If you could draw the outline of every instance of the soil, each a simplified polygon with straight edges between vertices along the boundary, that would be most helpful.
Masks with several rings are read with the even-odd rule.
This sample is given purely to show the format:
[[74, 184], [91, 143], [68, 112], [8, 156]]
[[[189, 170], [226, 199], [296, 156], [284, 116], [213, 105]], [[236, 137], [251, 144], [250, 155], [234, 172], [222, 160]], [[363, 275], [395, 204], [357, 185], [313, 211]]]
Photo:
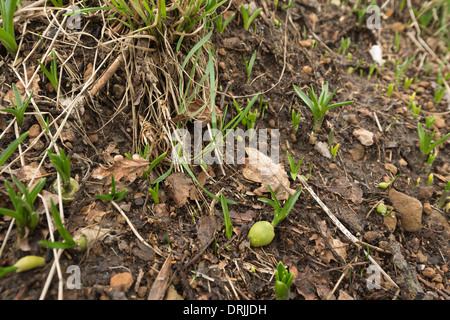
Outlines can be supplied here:
[[[292, 211], [275, 229], [275, 238], [268, 246], [251, 248], [246, 234], [254, 222], [273, 219], [273, 208], [258, 200], [261, 184], [243, 176], [244, 165], [210, 165], [204, 174], [198, 165], [191, 165], [192, 172], [209, 192], [222, 195], [238, 204], [228, 204], [233, 228], [232, 238], [227, 238], [222, 207], [195, 184], [186, 171], [178, 168], [159, 185], [160, 204], [155, 204], [148, 190], [149, 180], [128, 173], [116, 179], [117, 190], [128, 190], [126, 197], [117, 202], [123, 213], [111, 202], [98, 200], [95, 195], [108, 193], [111, 187], [106, 175], [98, 180], [95, 169], [112, 167], [118, 155], [135, 154], [145, 146], [145, 129], [153, 133], [151, 160], [168, 149], [164, 145], [159, 121], [166, 121], [141, 92], [156, 85], [142, 59], [147, 54], [162, 60], [157, 51], [148, 53], [140, 50], [137, 42], [130, 59], [124, 63], [136, 66], [136, 73], [128, 75], [127, 68], [119, 67], [101, 90], [68, 116], [58, 143], [71, 157], [72, 176], [82, 185], [74, 201], [64, 207], [65, 224], [70, 234], [89, 229], [98, 235], [85, 252], [65, 250], [59, 258], [60, 270], [53, 275], [44, 299], [58, 299], [61, 291], [65, 300], [87, 299], [92, 300], [164, 298], [198, 300], [275, 300], [274, 273], [279, 260], [294, 274], [290, 298], [303, 300], [332, 299], [377, 300], [450, 299], [449, 242], [449, 213], [436, 205], [450, 176], [448, 140], [439, 146], [439, 153], [431, 168], [434, 178], [430, 188], [427, 184], [428, 174], [420, 163], [417, 122], [425, 123], [425, 117], [434, 114], [436, 135], [444, 136], [448, 131], [450, 100], [448, 92], [439, 103], [434, 97], [439, 63], [407, 35], [412, 29], [409, 12], [389, 3], [382, 11], [381, 29], [372, 30], [360, 23], [350, 4], [336, 5], [323, 2], [297, 0], [290, 9], [274, 11], [266, 1], [255, 1], [264, 10], [247, 31], [243, 27], [237, 0], [228, 9], [237, 15], [221, 35], [215, 31], [209, 41], [214, 45], [218, 92], [216, 103], [221, 113], [228, 105], [228, 120], [236, 115], [233, 99], [241, 106], [260, 91], [263, 103], [269, 102], [264, 118], [256, 120], [256, 129], [280, 129], [280, 160], [289, 177], [290, 169], [286, 151], [298, 161], [304, 159], [299, 171], [317, 198], [300, 181], [289, 178], [291, 190], [304, 189]], [[27, 237], [28, 247], [16, 246], [17, 232], [9, 217], [0, 217], [0, 239], [4, 249], [0, 257], [0, 266], [9, 266], [25, 255], [45, 256], [48, 262], [45, 267], [5, 276], [0, 280], [0, 299], [40, 299], [55, 259], [53, 252], [37, 244], [49, 235], [42, 199], [35, 201], [42, 218], [35, 231]], [[107, 70], [122, 53], [97, 44], [104, 21], [96, 14], [82, 20], [87, 26], [77, 40], [78, 46], [64, 44], [72, 38], [59, 34], [55, 45], [60, 61], [67, 61], [61, 80], [61, 89], [75, 96], [81, 91], [93, 64], [106, 59], [98, 74]], [[328, 145], [331, 130], [339, 147], [336, 158], [328, 158], [319, 153], [311, 141], [313, 118], [310, 111], [293, 89], [294, 84], [306, 92], [311, 85], [318, 92], [326, 81], [331, 90], [338, 89], [331, 102], [354, 100], [351, 105], [330, 109], [321, 128], [312, 138]], [[38, 35], [48, 26], [44, 16], [39, 15], [28, 22], [21, 49], [29, 71], [35, 71], [52, 38], [40, 39]], [[402, 225], [402, 214], [395, 208], [388, 194], [390, 187], [420, 201], [424, 209], [419, 230], [407, 233]], [[34, 98], [40, 110], [61, 125], [67, 106], [59, 99], [41, 71]], [[8, 168], [18, 176], [20, 167], [41, 161], [51, 141], [43, 134], [33, 146], [35, 135], [23, 141], [24, 163], [17, 160]], [[13, 61], [2, 46], [0, 50], [0, 98], [3, 107], [10, 107], [5, 95], [19, 79], [12, 66]], [[407, 61], [413, 55], [415, 60], [405, 70], [399, 85], [389, 98], [386, 90], [395, 78], [395, 60]], [[385, 65], [369, 76], [372, 59], [369, 50], [375, 43], [382, 46]], [[442, 40], [423, 34], [424, 38], [438, 57], [448, 56], [448, 47]], [[0, 208], [13, 208], [3, 183], [11, 177], [7, 170], [1, 170]], [[47, 177], [47, 192], [57, 175], [47, 158], [37, 178]], [[26, 114], [20, 133], [30, 130], [43, 131], [37, 116]], [[374, 289], [367, 284], [373, 274], [374, 261], [383, 272], [379, 288]], [[362, 128], [373, 134], [373, 144], [364, 146], [353, 132]], [[339, 53], [342, 37], [351, 38], [351, 60]], [[298, 134], [292, 135], [291, 113], [293, 109], [302, 114]], [[168, 171], [171, 163], [168, 157], [151, 172], [152, 179]], [[317, 197], [358, 242], [353, 243], [318, 202]], [[0, 139], [1, 152], [17, 137], [10, 128]], [[415, 103], [422, 106], [419, 117], [415, 119], [407, 104], [415, 91]], [[243, 56], [248, 60], [256, 49], [256, 59], [248, 82]], [[374, 209], [381, 201], [394, 211], [390, 217], [384, 217]], [[72, 265], [80, 269], [81, 288], [69, 287], [74, 275]], [[0, 112], [0, 128], [3, 133], [13, 117]], [[399, 172], [399, 178], [387, 189], [378, 188], [378, 183], [391, 181]], [[395, 47], [395, 30], [400, 30], [401, 39], [398, 53]], [[403, 77], [416, 78], [407, 90], [403, 85]], [[177, 116], [173, 102], [167, 100], [172, 119]], [[130, 276], [131, 283], [123, 284], [120, 277]], [[63, 279], [63, 291], [59, 289], [58, 272]], [[165, 280], [158, 290], [158, 273]], [[4, 166], [20, 155], [17, 150]], [[431, 71], [426, 70], [425, 57], [430, 61]], [[447, 63], [442, 69], [444, 75], [450, 72]]]

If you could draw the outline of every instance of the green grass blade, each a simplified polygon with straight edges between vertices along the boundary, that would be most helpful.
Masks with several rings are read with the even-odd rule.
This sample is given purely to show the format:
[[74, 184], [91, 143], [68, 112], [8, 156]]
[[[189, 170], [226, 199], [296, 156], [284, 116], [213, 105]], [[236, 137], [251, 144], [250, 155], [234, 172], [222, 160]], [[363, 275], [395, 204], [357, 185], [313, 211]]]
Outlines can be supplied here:
[[0, 166], [2, 166], [4, 162], [8, 159], [18, 146], [28, 135], [29, 132], [27, 131], [20, 136], [14, 141], [4, 150], [0, 156]]

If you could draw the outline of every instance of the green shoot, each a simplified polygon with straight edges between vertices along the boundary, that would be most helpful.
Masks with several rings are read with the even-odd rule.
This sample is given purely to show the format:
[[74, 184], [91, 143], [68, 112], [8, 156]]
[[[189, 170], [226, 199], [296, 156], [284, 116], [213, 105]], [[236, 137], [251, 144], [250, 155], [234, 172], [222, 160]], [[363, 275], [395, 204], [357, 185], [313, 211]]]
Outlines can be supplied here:
[[159, 198], [159, 182], [157, 182], [154, 188], [149, 187], [149, 191], [155, 204], [159, 204], [160, 203]]
[[262, 8], [257, 8], [250, 16], [250, 8], [248, 7], [246, 8], [242, 3], [241, 8], [241, 12], [243, 20], [244, 28], [246, 30], [248, 30], [251, 24], [255, 18], [259, 15], [262, 10]]
[[433, 125], [435, 121], [436, 120], [435, 115], [430, 115], [432, 116], [427, 116], [426, 119], [426, 127], [430, 129]]
[[434, 176], [432, 172], [431, 174], [428, 175], [427, 184], [428, 186], [432, 185], [434, 180]]
[[51, 0], [51, 1], [55, 7], [63, 7], [63, 0]]
[[4, 163], [11, 155], [16, 149], [19, 145], [19, 144], [23, 142], [24, 139], [28, 136], [29, 132], [28, 131], [24, 133], [11, 143], [0, 155], [0, 165], [1, 167]]
[[288, 199], [282, 209], [275, 193], [268, 184], [268, 188], [272, 196], [272, 199], [264, 198], [258, 198], [259, 201], [270, 204], [274, 209], [274, 217], [271, 224], [275, 227], [290, 213], [302, 191], [302, 189], [298, 190], [294, 195], [289, 195]]
[[7, 112], [8, 112], [14, 115], [16, 119], [18, 126], [21, 127], [23, 123], [25, 111], [31, 99], [34, 90], [32, 90], [31, 94], [25, 102], [23, 102], [19, 91], [16, 85], [12, 84], [13, 91], [15, 96], [16, 104], [13, 102], [11, 98], [10, 99], [11, 104], [14, 108], [10, 108], [0, 109], [0, 111]]
[[287, 10], [294, 4], [296, 0], [293, 0], [291, 1], [287, 4], [286, 5], [282, 5], [282, 10], [286, 11]]
[[420, 179], [421, 181], [420, 177], [416, 180], [416, 184], [413, 188], [413, 189], [417, 189], [418, 188], [420, 184]]
[[405, 70], [415, 57], [413, 56], [399, 68], [397, 68], [395, 75], [395, 86], [397, 86], [398, 82], [400, 79]]
[[116, 193], [116, 188], [115, 184], [114, 175], [115, 174], [111, 173], [111, 191], [109, 194], [103, 195], [96, 194], [96, 197], [101, 200], [104, 201], [119, 201], [123, 199], [128, 193], [128, 190], [124, 190], [118, 193]]
[[14, 24], [13, 19], [17, 4], [17, 0], [0, 0], [0, 14], [2, 18], [3, 22], [3, 27], [0, 27], [0, 41], [10, 54], [13, 57], [15, 57], [18, 49], [18, 46], [15, 37]]
[[[242, 124], [248, 128], [246, 129], [254, 129], [255, 123], [258, 115], [258, 111], [256, 110], [252, 112], [248, 111], [247, 114], [245, 114], [244, 113], [244, 111], [239, 105], [237, 101], [233, 99], [233, 103], [238, 113], [239, 114], [244, 114], [244, 116], [243, 117], [241, 121]], [[249, 100], [248, 99], [248, 104], [252, 103]]]
[[387, 94], [388, 97], [391, 97], [393, 90], [395, 86], [392, 82], [390, 85], [389, 83]]
[[379, 184], [378, 183], [378, 187], [382, 189], [386, 189], [396, 181], [401, 174], [399, 173], [394, 179], [389, 182], [383, 182]]
[[41, 69], [51, 83], [56, 92], [58, 88], [57, 63], [56, 58], [54, 50], [52, 50], [51, 56], [52, 58], [50, 67], [50, 71], [38, 60]]
[[409, 88], [411, 84], [414, 79], [415, 78], [411, 78], [405, 77], [404, 84], [404, 88], [407, 89]]
[[292, 118], [292, 123], [293, 129], [292, 133], [295, 135], [297, 134], [299, 126], [301, 116], [300, 110], [297, 114], [296, 112], [293, 108], [292, 110], [291, 116]]
[[59, 234], [64, 241], [65, 242], [53, 241], [55, 242], [49, 241], [39, 241], [38, 244], [44, 247], [52, 249], [70, 249], [77, 248], [83, 252], [86, 248], [86, 241], [87, 241], [85, 237], [81, 237], [78, 241], [75, 241], [70, 234], [63, 225], [60, 214], [58, 210], [53, 202], [53, 199], [51, 199], [51, 210], [53, 218]]
[[46, 149], [50, 160], [53, 165], [60, 176], [62, 181], [62, 186], [64, 191], [67, 192], [71, 190], [71, 186], [70, 182], [71, 176], [71, 171], [70, 158], [68, 154], [67, 156], [61, 147], [60, 150], [60, 155], [54, 154], [50, 149]]
[[293, 272], [288, 272], [287, 270], [281, 261], [277, 264], [277, 268], [275, 272], [275, 292], [276, 300], [287, 300], [289, 299], [289, 295], [290, 287], [292, 283], [294, 276]]
[[304, 159], [303, 157], [297, 165], [296, 166], [295, 161], [288, 151], [287, 152], [287, 156], [290, 166], [290, 172], [291, 178], [295, 181], [297, 177], [298, 173], [298, 170], [302, 163]]
[[222, 34], [227, 25], [232, 21], [236, 14], [237, 13], [234, 13], [228, 17], [224, 22], [223, 19], [223, 15], [219, 15], [215, 18], [215, 22], [217, 30], [220, 34]]
[[[418, 128], [417, 128], [419, 140], [420, 148], [420, 150], [423, 156], [425, 156], [431, 153], [437, 146], [443, 142], [450, 136], [450, 132], [448, 133], [437, 141], [433, 143], [432, 142], [435, 133], [435, 129], [430, 135], [428, 131], [423, 129], [422, 125], [419, 121], [418, 123]], [[424, 157], [421, 158], [424, 159]]]
[[226, 199], [222, 193], [220, 197], [220, 201], [222, 208], [222, 209], [224, 216], [226, 230], [226, 234], [228, 239], [231, 239], [232, 235], [232, 225], [227, 204]]
[[323, 88], [321, 93], [319, 97], [317, 97], [312, 87], [309, 88], [309, 97], [298, 88], [297, 86], [293, 85], [295, 91], [307, 106], [309, 107], [313, 114], [314, 120], [313, 131], [317, 132], [321, 127], [327, 111], [333, 108], [346, 105], [353, 103], [353, 101], [349, 101], [341, 102], [333, 104], [328, 104], [337, 91], [337, 87], [329, 96], [328, 91], [329, 86], [327, 82]]
[[337, 152], [339, 148], [340, 144], [336, 144], [335, 146], [331, 146], [330, 149], [330, 151], [333, 157], [334, 160], [337, 154]]
[[263, 95], [261, 95], [260, 98], [260, 104], [259, 111], [259, 115], [261, 119], [264, 119], [265, 110], [267, 109], [269, 104], [271, 101], [271, 99], [269, 99], [264, 105], [263, 100]]
[[351, 39], [350, 37], [346, 38], [342, 37], [341, 40], [341, 45], [338, 50], [338, 54], [346, 55], [348, 50], [349, 50], [350, 44], [351, 43]]
[[417, 106], [416, 105], [413, 101], [412, 104], [412, 109], [411, 111], [414, 119], [418, 118], [422, 106], [421, 105]]
[[437, 206], [438, 208], [442, 208], [444, 206], [448, 196], [450, 195], [450, 181], [448, 181], [446, 185], [446, 186], [442, 192], [442, 193], [438, 201]]
[[249, 62], [247, 64], [247, 61], [244, 54], [243, 57], [244, 61], [247, 75], [247, 83], [250, 83], [250, 78], [253, 67], [256, 57], [256, 53], [257, 51], [255, 50], [251, 57]]
[[39, 193], [46, 183], [46, 178], [41, 179], [34, 187], [31, 191], [14, 176], [11, 176], [12, 179], [19, 191], [17, 194], [6, 179], [5, 182], [5, 188], [16, 211], [4, 208], [0, 208], [0, 214], [3, 215], [9, 216], [15, 219], [17, 224], [20, 238], [24, 237], [26, 234], [25, 229], [28, 229], [29, 233], [33, 232], [39, 220], [39, 215], [34, 208], [34, 203]]
[[442, 86], [439, 86], [436, 90], [434, 97], [434, 98], [438, 104], [441, 101], [445, 92], [446, 88]]
[[400, 36], [398, 32], [399, 31], [395, 31], [395, 51], [398, 52], [400, 48]]

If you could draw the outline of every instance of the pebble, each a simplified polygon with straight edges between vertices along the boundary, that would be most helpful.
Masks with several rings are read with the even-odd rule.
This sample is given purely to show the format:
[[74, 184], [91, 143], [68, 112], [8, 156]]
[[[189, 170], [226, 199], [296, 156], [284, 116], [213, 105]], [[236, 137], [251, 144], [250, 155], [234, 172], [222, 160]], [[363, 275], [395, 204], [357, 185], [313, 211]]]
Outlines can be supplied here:
[[349, 150], [350, 155], [351, 153], [352, 158], [354, 161], [358, 161], [364, 158], [365, 152], [365, 151], [364, 147], [360, 144], [356, 144], [354, 149]]
[[426, 264], [428, 259], [427, 258], [423, 253], [420, 252], [418, 253], [416, 258], [418, 263], [425, 264]]
[[436, 274], [435, 270], [430, 267], [425, 267], [427, 268], [423, 269], [422, 274], [424, 277], [432, 279]]
[[374, 141], [373, 140], [374, 134], [366, 129], [360, 128], [361, 129], [356, 129], [353, 131], [353, 135], [357, 137], [360, 142], [365, 146], [370, 146], [372, 145]]
[[294, 144], [297, 140], [297, 137], [293, 134], [291, 134], [290, 137], [293, 143], [294, 141]]
[[427, 215], [430, 215], [432, 212], [432, 208], [431, 204], [427, 202], [427, 204], [426, 202], [423, 206], [424, 213]]
[[330, 169], [333, 170], [337, 167], [336, 166], [334, 163], [330, 163], [329, 166]]
[[148, 288], [144, 286], [140, 286], [138, 290], [138, 296], [141, 297], [141, 298], [145, 296], [148, 290]]
[[30, 127], [28, 136], [31, 140], [32, 139], [36, 137], [40, 134], [41, 130], [39, 124], [35, 124]]
[[133, 283], [133, 278], [131, 274], [127, 272], [123, 272], [125, 273], [120, 273], [113, 276], [110, 280], [110, 286], [114, 288], [125, 292], [128, 291]]
[[385, 169], [392, 173], [392, 174], [396, 175], [398, 170], [396, 166], [389, 163], [385, 163]]
[[389, 192], [388, 196], [391, 202], [401, 215], [401, 224], [404, 230], [408, 232], [414, 232], [420, 230], [422, 221], [422, 214], [423, 208], [422, 203], [418, 200], [403, 193], [399, 192], [392, 188]]
[[402, 158], [400, 159], [399, 160], [399, 164], [402, 166], [406, 166], [409, 164]]
[[270, 127], [275, 128], [275, 126], [276, 124], [274, 119], [270, 119], [269, 122]]
[[434, 191], [434, 190], [433, 186], [422, 186], [424, 187], [420, 187], [418, 193], [418, 198], [422, 200], [429, 200], [432, 198]]
[[434, 124], [437, 128], [442, 129], [440, 128], [445, 128], [446, 126], [445, 121], [442, 115], [436, 114], [435, 115], [435, 120]]
[[380, 238], [381, 238], [382, 235], [378, 232], [374, 231], [368, 231], [364, 234], [364, 238], [367, 242], [372, 243]]
[[398, 21], [391, 24], [391, 29], [394, 31], [399, 31], [397, 32], [402, 33], [405, 29], [405, 25], [401, 22]]
[[442, 276], [440, 274], [436, 274], [436, 276], [432, 278], [432, 281], [435, 282], [442, 283]]
[[302, 47], [308, 48], [311, 47], [312, 43], [312, 39], [309, 39], [305, 40], [300, 40], [299, 43]]
[[307, 75], [311, 75], [312, 73], [312, 68], [309, 66], [307, 65], [302, 68], [302, 72], [306, 74]]

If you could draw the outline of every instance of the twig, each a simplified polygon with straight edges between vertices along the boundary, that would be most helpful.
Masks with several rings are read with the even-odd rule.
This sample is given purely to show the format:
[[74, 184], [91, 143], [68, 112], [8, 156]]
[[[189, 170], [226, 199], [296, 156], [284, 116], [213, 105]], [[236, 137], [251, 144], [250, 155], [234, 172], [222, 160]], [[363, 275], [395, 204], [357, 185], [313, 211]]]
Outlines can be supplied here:
[[[316, 194], [303, 178], [300, 175], [299, 179], [305, 188], [321, 207], [333, 222], [343, 234], [359, 248], [360, 248], [360, 244], [358, 244], [359, 240], [352, 234], [350, 232], [334, 215], [331, 211], [322, 201]], [[389, 281], [396, 287], [399, 293], [400, 288], [391, 278], [379, 265], [373, 258], [369, 253], [368, 258], [378, 269], [386, 278]]]
[[164, 254], [158, 249], [160, 248], [153, 247], [145, 241], [135, 228], [125, 213], [118, 205], [115, 201], [112, 200], [111, 202], [113, 205], [121, 214], [125, 219], [132, 231], [135, 235], [143, 244], [152, 249], [159, 255], [164, 258]]

